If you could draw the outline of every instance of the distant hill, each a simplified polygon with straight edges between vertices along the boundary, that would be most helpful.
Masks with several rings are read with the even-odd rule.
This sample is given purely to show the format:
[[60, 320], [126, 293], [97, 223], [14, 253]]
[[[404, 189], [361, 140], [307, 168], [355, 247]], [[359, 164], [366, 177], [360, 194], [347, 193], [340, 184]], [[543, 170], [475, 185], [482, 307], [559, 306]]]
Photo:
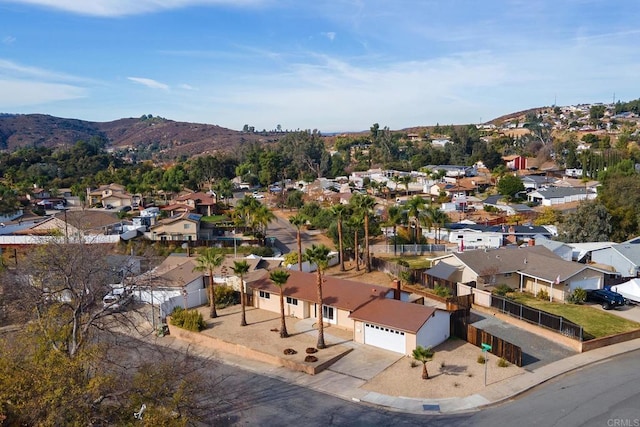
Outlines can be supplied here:
[[157, 117], [126, 118], [108, 122], [94, 122], [36, 114], [0, 114], [0, 149], [11, 151], [27, 146], [45, 146], [51, 148], [70, 146], [81, 140], [88, 141], [96, 137], [105, 140], [108, 147], [115, 149], [134, 149], [148, 157], [164, 160], [171, 160], [184, 156], [188, 157], [199, 154], [219, 152], [235, 152], [241, 144], [249, 142], [269, 142], [276, 141], [283, 135], [279, 133], [248, 133], [229, 129], [214, 125], [180, 122]]

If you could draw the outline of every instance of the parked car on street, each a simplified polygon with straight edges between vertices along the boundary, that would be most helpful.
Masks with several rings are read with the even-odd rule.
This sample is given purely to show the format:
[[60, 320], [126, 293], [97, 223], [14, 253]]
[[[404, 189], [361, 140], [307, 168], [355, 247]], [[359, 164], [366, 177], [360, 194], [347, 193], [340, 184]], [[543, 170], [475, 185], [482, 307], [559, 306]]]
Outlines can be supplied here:
[[616, 307], [623, 306], [627, 303], [624, 297], [620, 294], [607, 289], [598, 289], [594, 290], [587, 290], [587, 294], [586, 301], [594, 302], [601, 304], [603, 309], [608, 310]]

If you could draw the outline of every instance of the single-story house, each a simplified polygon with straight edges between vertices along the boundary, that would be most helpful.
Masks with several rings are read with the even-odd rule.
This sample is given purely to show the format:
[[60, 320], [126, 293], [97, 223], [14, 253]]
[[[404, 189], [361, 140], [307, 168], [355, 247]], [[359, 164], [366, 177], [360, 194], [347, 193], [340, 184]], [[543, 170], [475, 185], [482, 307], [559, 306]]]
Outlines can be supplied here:
[[168, 315], [177, 306], [189, 308], [207, 304], [208, 300], [204, 277], [204, 273], [194, 270], [197, 264], [194, 257], [189, 257], [178, 255], [171, 255], [155, 268], [132, 279], [134, 295], [138, 300], [161, 307], [161, 317]]
[[640, 244], [625, 243], [617, 244], [591, 251], [591, 261], [600, 264], [611, 266], [621, 277], [636, 277], [640, 276]]
[[[322, 313], [324, 322], [354, 332], [354, 341], [409, 355], [417, 345], [428, 346], [436, 346], [448, 338], [450, 333], [449, 313], [444, 310], [394, 299], [394, 288], [352, 281], [330, 276], [324, 276]], [[290, 271], [290, 277], [283, 289], [285, 300], [285, 315], [302, 319], [316, 316], [321, 307], [317, 302], [317, 274], [295, 271]], [[266, 277], [248, 285], [253, 291], [254, 307], [274, 312], [280, 313], [279, 299], [280, 289]]]
[[438, 285], [450, 287], [454, 283], [473, 284], [477, 289], [490, 291], [497, 286], [503, 284], [517, 290], [530, 292], [535, 295], [540, 291], [547, 291], [551, 300], [565, 301], [575, 288], [592, 289], [603, 288], [606, 271], [596, 267], [564, 260], [543, 246], [528, 246], [526, 247], [508, 247], [491, 250], [476, 250], [454, 253], [440, 258], [437, 264], [425, 272], [428, 283], [432, 286]]
[[550, 187], [528, 193], [527, 197], [529, 202], [539, 204], [543, 206], [550, 206], [585, 200], [591, 200], [597, 198], [597, 193], [593, 190], [582, 188], [575, 188], [571, 187], [567, 188], [557, 187]]

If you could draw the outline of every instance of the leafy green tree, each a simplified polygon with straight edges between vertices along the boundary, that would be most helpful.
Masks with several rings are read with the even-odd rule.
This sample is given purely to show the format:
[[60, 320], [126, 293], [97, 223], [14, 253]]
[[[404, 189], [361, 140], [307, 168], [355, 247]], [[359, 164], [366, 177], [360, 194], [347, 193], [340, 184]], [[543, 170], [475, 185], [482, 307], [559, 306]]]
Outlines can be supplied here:
[[412, 351], [412, 355], [415, 359], [423, 364], [422, 379], [429, 379], [429, 376], [426, 364], [432, 359], [435, 353], [430, 347], [423, 347], [419, 345]]
[[393, 229], [394, 256], [397, 252], [397, 244], [398, 240], [397, 231], [397, 227], [407, 223], [407, 213], [401, 206], [393, 205], [388, 207], [387, 213], [387, 217], [386, 226], [392, 226]]
[[559, 236], [559, 240], [566, 242], [579, 243], [605, 241], [609, 241], [612, 234], [611, 217], [604, 205], [597, 201], [584, 201], [580, 203], [575, 212], [569, 214], [558, 229]]
[[497, 189], [498, 193], [504, 196], [509, 200], [513, 199], [518, 192], [524, 191], [524, 185], [519, 177], [511, 174], [507, 174], [500, 178], [497, 185]]
[[563, 218], [562, 212], [559, 211], [549, 206], [545, 206], [542, 210], [534, 220], [533, 223], [536, 225], [556, 225], [562, 222]]
[[304, 193], [298, 190], [295, 190], [288, 193], [286, 201], [286, 206], [290, 209], [299, 209], [303, 207], [304, 203], [303, 197]]
[[280, 290], [279, 294], [280, 306], [281, 319], [280, 338], [286, 338], [289, 336], [287, 331], [285, 318], [284, 301], [284, 286], [287, 282], [291, 274], [284, 270], [278, 269], [270, 272], [270, 279]]
[[328, 267], [330, 249], [324, 245], [317, 245], [313, 244], [311, 248], [307, 248], [305, 254], [310, 263], [315, 264], [317, 268], [317, 301], [318, 309], [317, 313], [318, 327], [318, 331], [317, 348], [322, 349], [326, 347], [324, 337], [323, 306], [323, 296], [322, 292], [323, 274], [324, 270]]
[[200, 253], [196, 259], [196, 266], [194, 267], [194, 271], [204, 272], [208, 272], [209, 278], [209, 294], [210, 314], [210, 318], [214, 318], [218, 317], [216, 309], [216, 298], [214, 276], [213, 272], [217, 267], [221, 266], [224, 260], [224, 255], [217, 253], [216, 248], [206, 248]]
[[246, 303], [244, 277], [248, 272], [250, 267], [248, 263], [244, 260], [240, 261], [234, 261], [234, 267], [232, 267], [233, 272], [239, 277], [240, 281], [240, 297], [241, 311], [241, 326], [247, 326], [245, 305]]

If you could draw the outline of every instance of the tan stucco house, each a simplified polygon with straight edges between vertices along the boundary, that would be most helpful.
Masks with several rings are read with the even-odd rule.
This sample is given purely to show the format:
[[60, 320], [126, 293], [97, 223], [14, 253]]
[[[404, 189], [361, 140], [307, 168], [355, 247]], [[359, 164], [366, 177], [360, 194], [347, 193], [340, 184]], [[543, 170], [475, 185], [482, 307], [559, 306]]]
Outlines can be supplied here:
[[456, 283], [473, 284], [477, 289], [490, 291], [497, 286], [503, 284], [520, 291], [527, 291], [535, 295], [542, 290], [546, 291], [552, 301], [565, 301], [576, 287], [586, 289], [598, 289], [603, 287], [606, 271], [592, 266], [565, 260], [544, 246], [528, 246], [526, 247], [506, 247], [498, 249], [476, 250], [456, 253], [440, 258], [435, 266], [425, 272], [429, 285], [433, 286], [438, 285], [452, 288]]
[[[418, 345], [435, 347], [448, 338], [450, 333], [450, 321], [448, 312], [419, 304], [394, 299], [394, 288], [352, 281], [330, 276], [323, 276], [323, 306], [317, 303], [316, 274], [291, 270], [288, 282], [284, 285], [285, 315], [301, 319], [317, 317], [318, 310], [322, 309], [323, 320], [327, 324], [345, 329], [353, 332], [354, 341], [403, 354], [410, 354]], [[271, 282], [267, 276], [248, 285], [253, 293], [254, 306], [264, 310], [280, 313], [279, 299], [280, 289]]]

